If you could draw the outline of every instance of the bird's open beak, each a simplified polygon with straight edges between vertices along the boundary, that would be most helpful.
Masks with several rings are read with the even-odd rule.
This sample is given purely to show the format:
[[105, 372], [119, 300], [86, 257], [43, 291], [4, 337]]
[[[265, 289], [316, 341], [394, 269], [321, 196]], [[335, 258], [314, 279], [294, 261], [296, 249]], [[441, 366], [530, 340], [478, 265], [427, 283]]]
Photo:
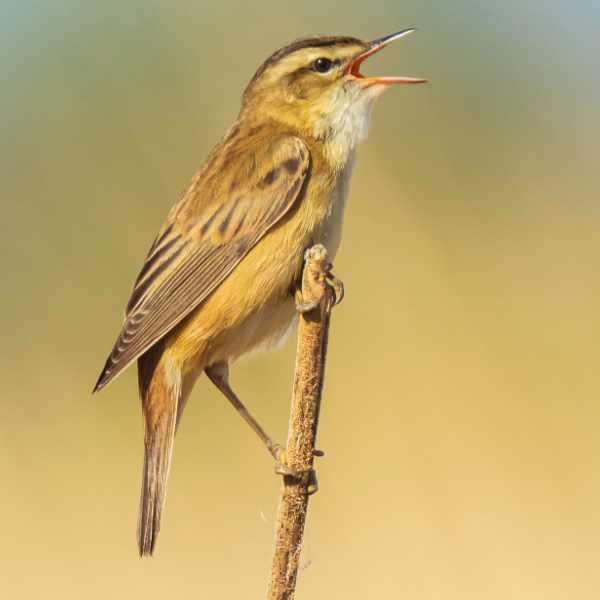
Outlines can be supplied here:
[[388, 85], [397, 84], [411, 84], [424, 83], [428, 80], [419, 78], [391, 76], [381, 77], [366, 77], [360, 73], [360, 66], [366, 59], [384, 48], [393, 41], [409, 35], [417, 29], [410, 28], [375, 40], [369, 43], [368, 49], [353, 59], [346, 69], [346, 74], [355, 77], [363, 87], [369, 87], [376, 84]]

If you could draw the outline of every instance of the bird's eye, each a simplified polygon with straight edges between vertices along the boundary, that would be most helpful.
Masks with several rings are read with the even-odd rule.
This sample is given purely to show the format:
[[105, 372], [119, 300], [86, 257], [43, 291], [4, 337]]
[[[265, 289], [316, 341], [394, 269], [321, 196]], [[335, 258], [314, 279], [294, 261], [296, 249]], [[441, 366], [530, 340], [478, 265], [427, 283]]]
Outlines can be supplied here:
[[332, 67], [333, 63], [330, 59], [321, 57], [316, 59], [313, 65], [314, 70], [320, 73], [325, 73], [329, 71]]

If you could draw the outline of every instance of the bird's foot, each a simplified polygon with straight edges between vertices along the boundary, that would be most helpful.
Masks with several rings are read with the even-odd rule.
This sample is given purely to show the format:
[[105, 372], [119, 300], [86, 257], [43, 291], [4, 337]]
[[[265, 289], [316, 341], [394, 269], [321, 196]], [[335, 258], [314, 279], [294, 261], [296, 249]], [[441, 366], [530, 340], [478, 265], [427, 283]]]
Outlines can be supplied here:
[[[341, 280], [334, 275], [332, 271], [332, 265], [327, 259], [327, 250], [320, 243], [306, 250], [304, 257], [305, 261], [310, 268], [310, 277], [304, 277], [301, 289], [296, 290], [295, 297], [296, 308], [299, 313], [304, 314], [315, 309], [320, 305], [327, 286], [334, 292], [333, 305], [337, 305], [343, 300], [344, 294], [344, 286]], [[313, 299], [309, 301], [305, 300], [306, 296]]]
[[318, 307], [320, 303], [320, 299], [308, 302], [303, 300], [302, 292], [298, 289], [295, 294], [295, 303], [297, 312], [301, 314], [305, 314], [313, 310]]
[[[275, 459], [275, 473], [291, 479], [297, 482], [302, 482], [306, 479], [307, 492], [310, 496], [318, 491], [318, 482], [315, 469], [311, 468], [306, 470], [298, 470], [288, 467], [286, 451], [280, 444], [272, 444], [271, 452]], [[315, 449], [312, 454], [317, 457], [323, 457], [325, 452]]]

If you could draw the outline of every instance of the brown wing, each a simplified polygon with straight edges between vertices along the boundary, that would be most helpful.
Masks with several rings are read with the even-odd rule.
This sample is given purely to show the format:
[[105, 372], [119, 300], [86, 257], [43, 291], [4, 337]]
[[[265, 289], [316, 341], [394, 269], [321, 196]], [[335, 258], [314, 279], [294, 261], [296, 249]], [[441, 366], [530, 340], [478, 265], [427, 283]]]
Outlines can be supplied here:
[[229, 165], [225, 173], [219, 173], [219, 165], [227, 165], [227, 157], [216, 156], [200, 174], [180, 203], [174, 207], [165, 225], [151, 248], [136, 282], [126, 310], [125, 323], [93, 391], [101, 389], [137, 358], [144, 353], [204, 300], [233, 270], [258, 241], [289, 211], [299, 197], [309, 170], [310, 157], [307, 146], [298, 138], [285, 136], [263, 145], [262, 150], [244, 153], [234, 148], [224, 149], [223, 154], [229, 154]]

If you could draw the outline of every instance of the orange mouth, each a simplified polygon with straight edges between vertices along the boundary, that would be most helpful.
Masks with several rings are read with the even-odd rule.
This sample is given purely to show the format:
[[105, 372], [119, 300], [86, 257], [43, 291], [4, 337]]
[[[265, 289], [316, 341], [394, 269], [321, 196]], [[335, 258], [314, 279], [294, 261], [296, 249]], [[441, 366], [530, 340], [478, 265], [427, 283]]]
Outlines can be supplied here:
[[360, 73], [360, 65], [369, 57], [383, 49], [394, 40], [399, 39], [408, 35], [416, 30], [413, 27], [375, 40], [369, 44], [368, 49], [356, 57], [348, 66], [345, 73], [352, 76], [358, 80], [363, 87], [369, 87], [376, 84], [390, 85], [395, 84], [416, 84], [428, 82], [427, 80], [420, 78], [396, 76], [374, 77], [366, 77]]

